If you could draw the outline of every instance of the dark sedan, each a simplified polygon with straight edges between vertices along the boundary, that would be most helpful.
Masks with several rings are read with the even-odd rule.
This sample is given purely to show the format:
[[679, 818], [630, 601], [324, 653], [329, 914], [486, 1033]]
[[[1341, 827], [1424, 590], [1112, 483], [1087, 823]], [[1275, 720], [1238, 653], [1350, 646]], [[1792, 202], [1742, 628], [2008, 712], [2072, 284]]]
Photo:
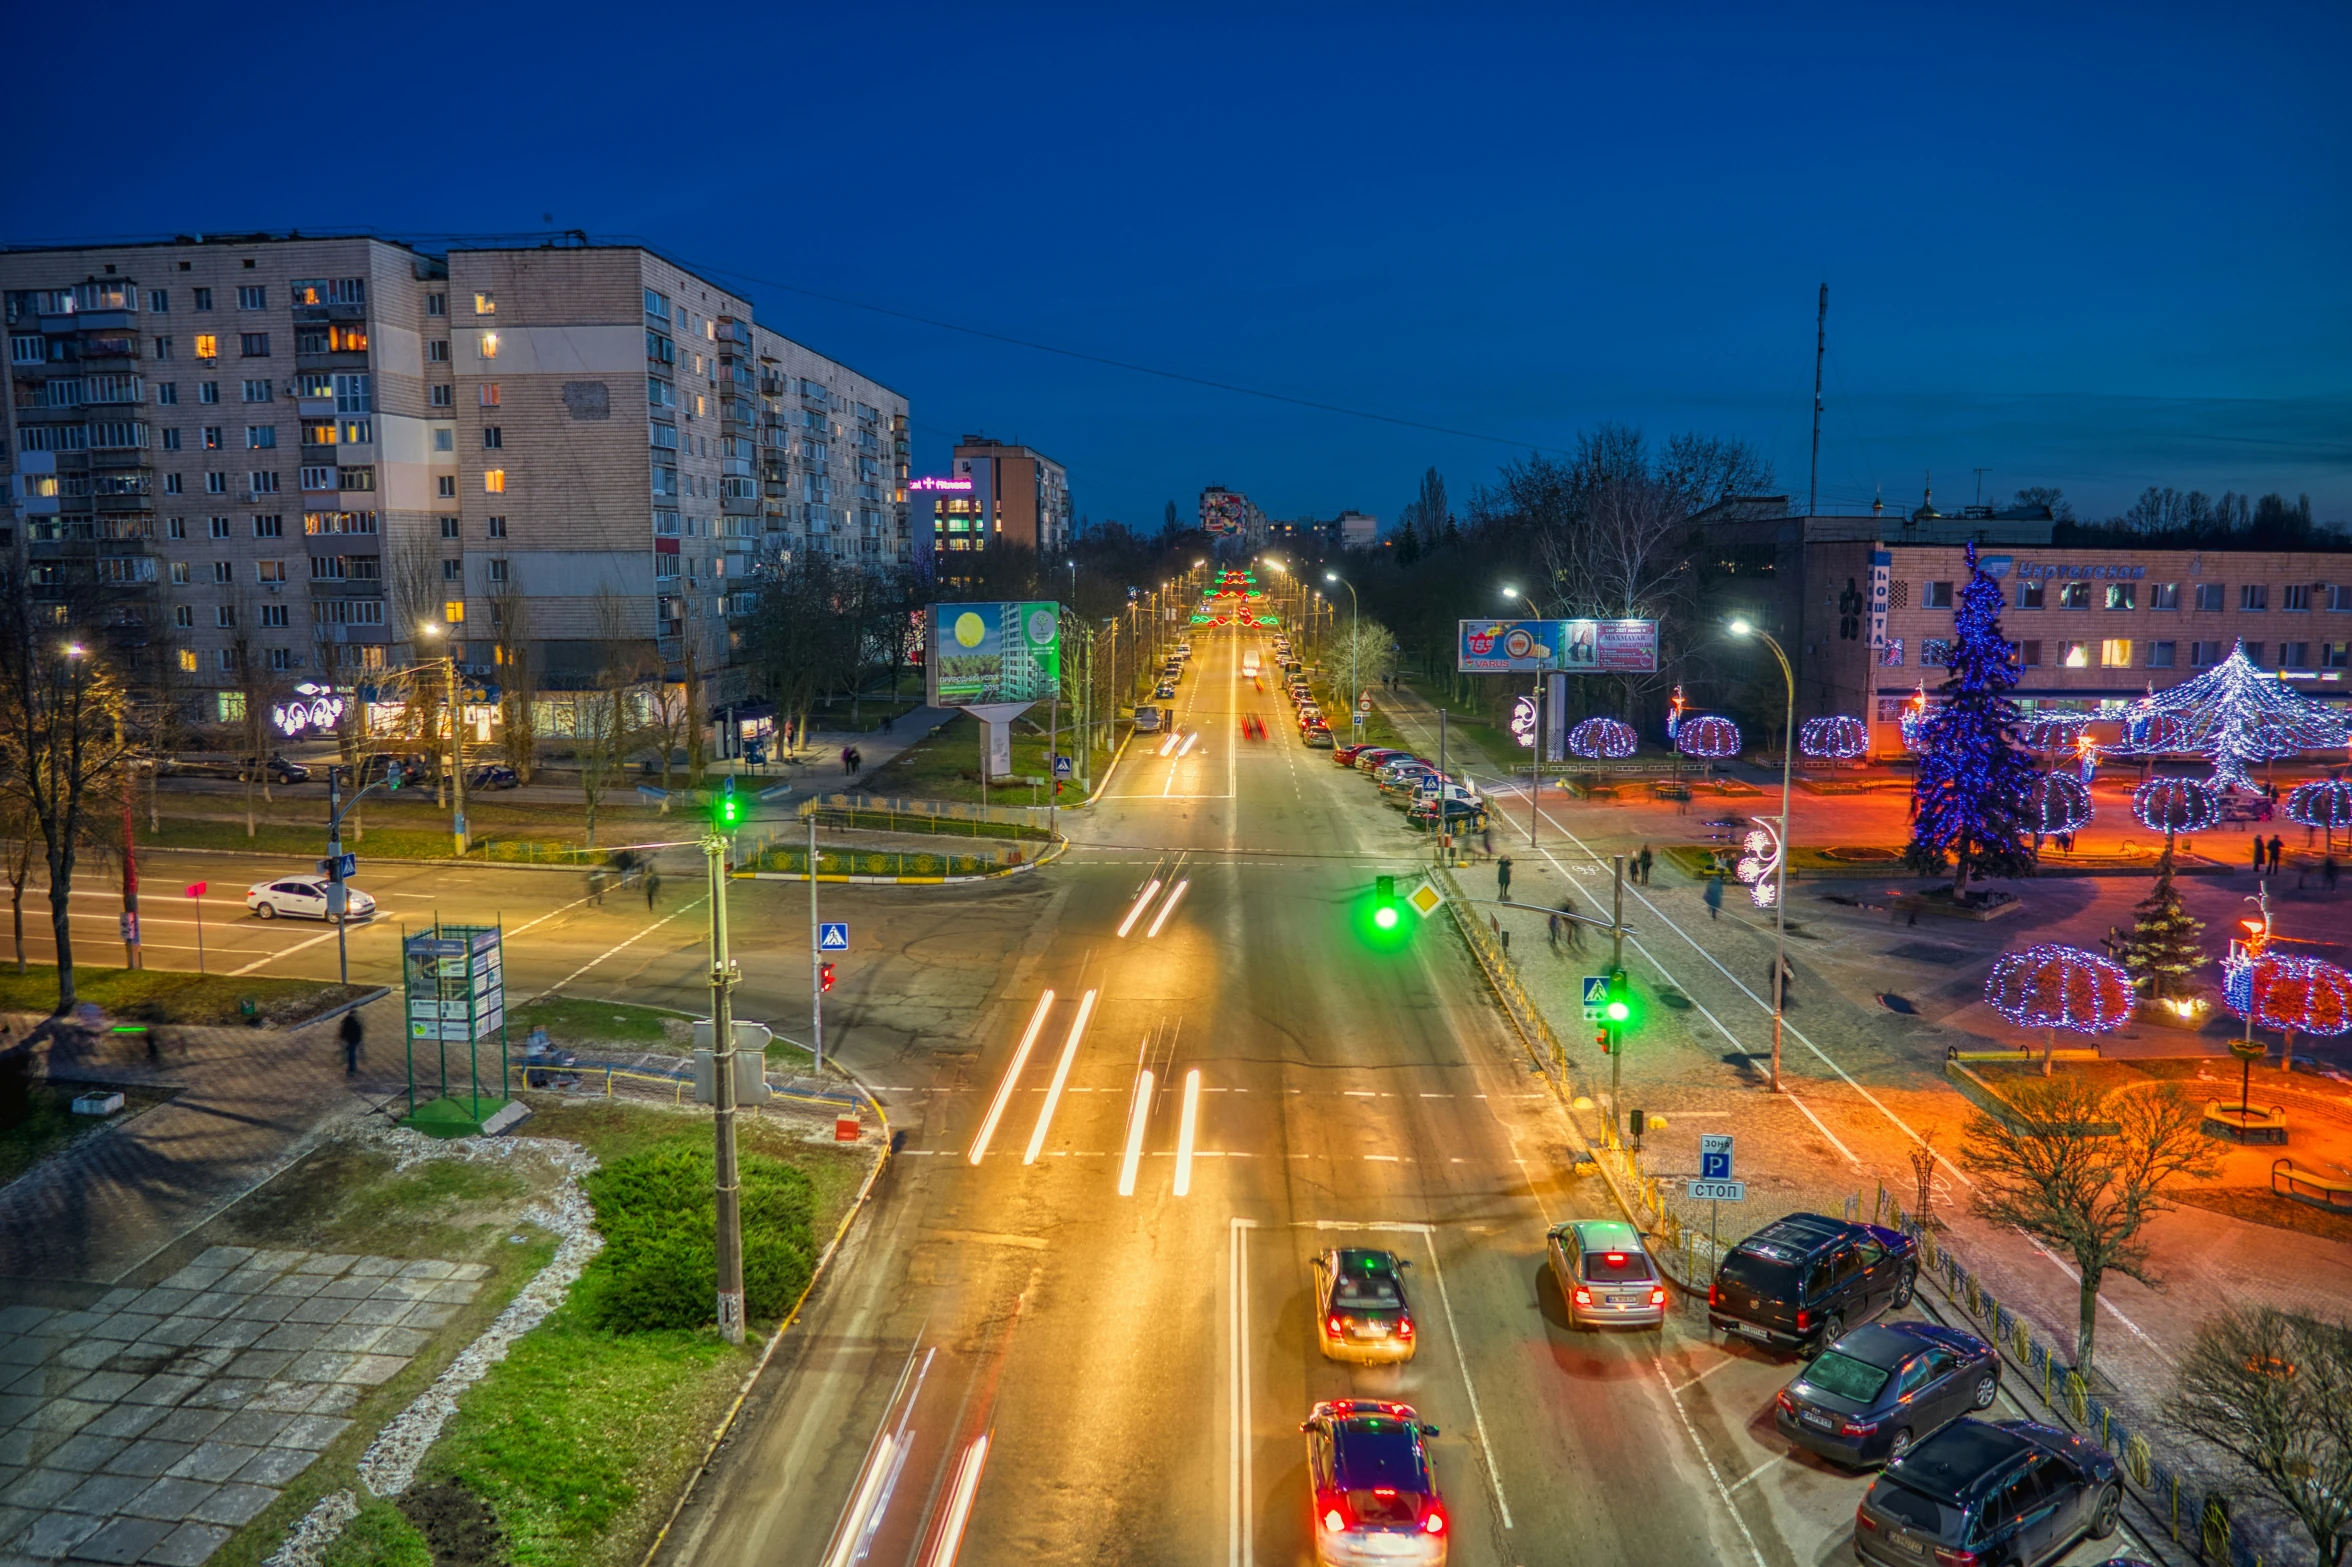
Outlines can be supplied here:
[[513, 767], [502, 764], [493, 764], [479, 767], [473, 770], [468, 778], [467, 787], [472, 790], [483, 791], [512, 789], [520, 786], [519, 774]]
[[1853, 1545], [1859, 1560], [1883, 1567], [1909, 1567], [1924, 1562], [2036, 1567], [2059, 1560], [2079, 1539], [2107, 1540], [2118, 1528], [2122, 1489], [2114, 1459], [2096, 1445], [2058, 1429], [2025, 1421], [1986, 1423], [1964, 1417], [1920, 1442], [1876, 1477], [1857, 1512]]
[[1776, 1397], [1775, 1426], [1785, 1438], [1837, 1462], [1856, 1468], [1897, 1458], [1952, 1420], [1991, 1407], [1999, 1388], [2000, 1358], [1991, 1345], [1967, 1333], [1920, 1321], [1897, 1321], [1854, 1329], [1830, 1344]]

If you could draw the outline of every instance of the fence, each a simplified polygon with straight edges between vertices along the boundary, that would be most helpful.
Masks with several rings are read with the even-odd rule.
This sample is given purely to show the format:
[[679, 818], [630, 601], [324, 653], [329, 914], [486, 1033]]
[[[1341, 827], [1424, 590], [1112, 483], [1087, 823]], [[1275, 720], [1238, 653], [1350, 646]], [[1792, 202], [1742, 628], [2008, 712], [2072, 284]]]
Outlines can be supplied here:
[[[601, 1087], [601, 1096], [609, 1100], [622, 1090], [638, 1097], [670, 1097], [674, 1106], [686, 1106], [695, 1085], [690, 1062], [671, 1072], [581, 1061], [568, 1066], [515, 1062], [511, 1070], [515, 1074], [526, 1074], [524, 1086], [543, 1087], [548, 1085], [528, 1082], [529, 1076], [545, 1079], [573, 1079], [583, 1085], [592, 1084]], [[856, 1093], [815, 1093], [789, 1088], [780, 1088], [769, 1082], [770, 1102], [787, 1102], [820, 1107], [827, 1110], [858, 1109], [865, 1103]]]
[[1544, 1015], [1524, 991], [1516, 966], [1491, 929], [1482, 923], [1448, 868], [1433, 864], [1429, 873], [1446, 896], [1447, 904], [1479, 963], [1505, 1002], [1513, 1019], [1547, 1075], [1564, 1080], [1567, 1063], [1566, 1051]]
[[[816, 857], [819, 876], [936, 877], [985, 875], [1037, 858], [1014, 845], [1001, 853], [947, 853], [929, 850], [872, 850], [820, 849]], [[755, 872], [807, 876], [809, 853], [805, 846], [778, 845], [761, 849], [744, 866]]]
[[975, 837], [1045, 841], [1051, 838], [1040, 811], [1033, 820], [1028, 807], [1011, 809], [917, 800], [838, 796], [804, 802], [798, 813], [804, 821], [813, 816], [821, 826], [849, 829], [964, 835]]

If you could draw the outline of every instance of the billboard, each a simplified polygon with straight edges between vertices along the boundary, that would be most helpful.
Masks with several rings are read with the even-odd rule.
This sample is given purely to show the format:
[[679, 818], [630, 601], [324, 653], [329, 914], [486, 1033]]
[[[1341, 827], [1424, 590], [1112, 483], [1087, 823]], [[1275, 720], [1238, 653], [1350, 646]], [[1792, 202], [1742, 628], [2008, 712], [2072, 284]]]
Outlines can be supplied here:
[[1564, 667], [1572, 672], [1625, 673], [1655, 673], [1658, 666], [1657, 622], [1648, 620], [1572, 620], [1567, 622]]
[[934, 706], [1034, 702], [1052, 697], [1059, 683], [1059, 606], [1049, 602], [934, 604], [928, 610], [926, 677], [927, 701]]
[[1479, 620], [1460, 620], [1457, 668], [1459, 672], [1528, 672], [1562, 667], [1562, 650], [1567, 622], [1548, 620]]

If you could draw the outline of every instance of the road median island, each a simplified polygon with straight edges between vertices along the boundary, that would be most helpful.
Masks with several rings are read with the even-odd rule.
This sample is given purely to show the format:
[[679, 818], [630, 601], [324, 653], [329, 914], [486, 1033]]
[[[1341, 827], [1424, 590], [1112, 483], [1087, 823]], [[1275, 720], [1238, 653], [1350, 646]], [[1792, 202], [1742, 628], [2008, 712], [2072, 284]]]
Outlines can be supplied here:
[[[78, 1006], [93, 1009], [63, 1021], [63, 1026], [103, 1030], [115, 1025], [294, 1028], [330, 1016], [381, 992], [379, 988], [259, 976], [203, 975], [187, 970], [147, 967], [133, 970], [76, 963], [74, 970]], [[54, 1009], [58, 998], [55, 966], [29, 963], [21, 974], [12, 967], [0, 968], [0, 1013], [45, 1015]]]

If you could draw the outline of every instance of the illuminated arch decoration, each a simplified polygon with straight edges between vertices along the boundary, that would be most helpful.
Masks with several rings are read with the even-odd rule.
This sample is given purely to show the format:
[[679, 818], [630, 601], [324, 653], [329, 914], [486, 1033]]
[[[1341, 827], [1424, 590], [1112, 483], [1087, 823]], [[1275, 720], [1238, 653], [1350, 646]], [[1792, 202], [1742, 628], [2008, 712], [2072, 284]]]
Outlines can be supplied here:
[[1741, 748], [1741, 735], [1734, 721], [1716, 714], [1683, 719], [1678, 726], [1675, 741], [1677, 750], [1684, 754], [1703, 759], [1724, 759], [1738, 755]]
[[2180, 753], [2188, 748], [2188, 728], [2179, 715], [2143, 707], [2134, 709], [2123, 721], [2121, 739], [2115, 750], [2137, 755], [2152, 756]]
[[1565, 744], [1572, 755], [1589, 759], [1619, 759], [1632, 756], [1638, 747], [1638, 734], [1631, 726], [1613, 718], [1597, 717], [1581, 721], [1570, 730]]
[[2043, 944], [2001, 955], [1988, 978], [1984, 992], [1986, 1003], [2018, 1027], [2041, 1029], [2046, 1036], [2042, 1070], [2048, 1075], [2056, 1030], [2092, 1036], [2117, 1031], [2133, 1017], [2134, 993], [2130, 975], [2121, 965], [2084, 950], [2060, 944]]
[[1861, 756], [1867, 748], [1868, 739], [1867, 728], [1859, 718], [1847, 714], [1808, 719], [1800, 726], [1798, 743], [1801, 754], [1818, 759], [1843, 760]]
[[[2179, 730], [2162, 736], [2177, 743], [2162, 747], [2176, 754], [2197, 754], [2211, 759], [2215, 784], [2242, 789], [2254, 788], [2248, 768], [2254, 763], [2344, 746], [2348, 737], [2347, 715], [2302, 696], [2275, 675], [2256, 668], [2240, 640], [2221, 663], [2193, 679], [2142, 699], [2134, 715], [2169, 715], [2179, 721]], [[2159, 749], [2154, 744], [2130, 742], [2116, 748], [2138, 753]]]
[[2092, 819], [2093, 811], [2089, 790], [2078, 776], [2069, 772], [2053, 772], [2038, 776], [2033, 789], [2032, 802], [2037, 830], [2045, 834], [2071, 833], [2085, 825]]
[[2078, 713], [2047, 713], [2020, 720], [2017, 730], [2018, 742], [2027, 750], [2053, 755], [2075, 753], [2082, 732], [2092, 720], [2090, 715]]
[[2140, 785], [2134, 792], [2132, 810], [2137, 821], [2151, 830], [2169, 833], [2196, 833], [2217, 826], [2222, 818], [2217, 791], [2200, 780], [2159, 776]]
[[2331, 842], [2336, 830], [2352, 830], [2352, 783], [2339, 777], [2300, 784], [2289, 792], [2285, 814], [2295, 823], [2328, 830]]
[[2243, 1018], [2252, 1006], [2254, 1026], [2276, 1029], [2283, 1033], [2285, 1058], [2290, 1062], [2294, 1034], [2333, 1036], [2352, 1031], [2352, 972], [2317, 958], [2266, 952], [2250, 958], [2242, 954], [2224, 965], [2224, 1005]]

